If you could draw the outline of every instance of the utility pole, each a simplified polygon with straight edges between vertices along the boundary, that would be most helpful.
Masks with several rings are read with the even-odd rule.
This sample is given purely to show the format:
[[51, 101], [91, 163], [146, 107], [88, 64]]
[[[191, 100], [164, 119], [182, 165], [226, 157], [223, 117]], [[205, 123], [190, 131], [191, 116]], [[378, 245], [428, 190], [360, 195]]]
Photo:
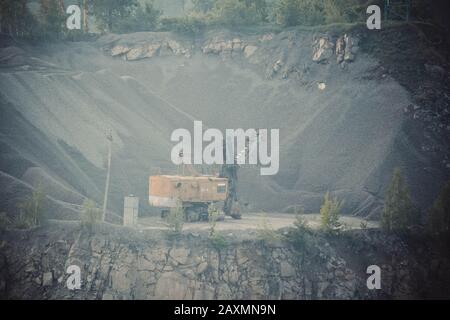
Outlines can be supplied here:
[[88, 20], [88, 0], [84, 0], [83, 3], [83, 30], [86, 35], [89, 31]]
[[111, 130], [107, 136], [108, 144], [108, 162], [107, 173], [105, 189], [103, 206], [102, 217], [102, 221], [105, 222], [106, 216], [107, 204], [109, 189], [110, 180], [111, 166], [112, 148], [112, 144], [113, 140]]

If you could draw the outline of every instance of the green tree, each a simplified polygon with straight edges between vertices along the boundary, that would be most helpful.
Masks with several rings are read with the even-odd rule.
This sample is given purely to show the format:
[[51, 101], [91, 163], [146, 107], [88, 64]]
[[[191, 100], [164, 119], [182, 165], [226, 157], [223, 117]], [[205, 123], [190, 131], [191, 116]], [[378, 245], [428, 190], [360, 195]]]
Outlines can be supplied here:
[[305, 25], [309, 26], [333, 23], [353, 22], [359, 20], [365, 13], [364, 5], [361, 5], [359, 0], [280, 0], [275, 3], [273, 15], [273, 19], [278, 24], [285, 26]]
[[212, 10], [214, 8], [217, 1], [218, 0], [192, 0], [193, 8], [195, 11], [205, 13]]
[[267, 16], [267, 6], [265, 0], [220, 0], [222, 1], [217, 1], [212, 12], [215, 17], [216, 21], [222, 24], [231, 26], [254, 25], [266, 20]]
[[219, 216], [220, 214], [216, 207], [212, 204], [211, 203], [208, 207], [208, 221], [210, 225], [210, 237], [215, 235], [217, 222], [219, 220]]
[[11, 220], [5, 212], [0, 212], [0, 231], [3, 230], [4, 230], [11, 226], [12, 222]]
[[292, 244], [295, 250], [303, 255], [307, 246], [307, 241], [308, 235], [312, 233], [312, 231], [307, 224], [306, 220], [302, 217], [303, 211], [302, 209], [300, 212], [296, 212], [296, 218], [294, 223], [294, 227], [289, 229], [289, 230], [285, 237], [288, 242]]
[[274, 18], [277, 23], [284, 26], [308, 25], [312, 25], [321, 24], [325, 22], [323, 11], [321, 4], [321, 0], [279, 0], [275, 6]]
[[56, 0], [40, 0], [40, 13], [42, 33], [44, 37], [52, 39], [57, 39], [61, 37], [65, 30], [65, 24], [66, 18], [64, 8], [60, 1]]
[[339, 219], [340, 211], [342, 206], [342, 202], [338, 201], [337, 198], [330, 198], [329, 192], [327, 192], [324, 197], [324, 201], [320, 209], [321, 228], [326, 231], [331, 232], [335, 232], [339, 230], [341, 226]]
[[0, 32], [8, 34], [12, 36], [21, 37], [33, 35], [37, 28], [37, 22], [36, 20], [29, 10], [27, 4], [27, 0], [0, 0]]
[[94, 16], [97, 22], [100, 29], [104, 31], [115, 32], [120, 31], [120, 26], [123, 20], [131, 17], [133, 12], [138, 4], [138, 0], [96, 0], [91, 2], [92, 9], [90, 10]]
[[150, 31], [155, 30], [158, 26], [159, 20], [163, 12], [157, 9], [156, 9], [152, 1], [148, 2], [144, 5], [139, 4], [132, 9], [127, 17], [119, 21], [114, 29], [121, 32], [133, 32]]
[[383, 229], [390, 232], [395, 231], [401, 231], [419, 223], [419, 212], [414, 207], [412, 203], [408, 189], [399, 169], [398, 168], [394, 170], [392, 178], [385, 195], [385, 201], [381, 219], [381, 224]]
[[93, 200], [89, 199], [86, 199], [83, 203], [81, 214], [81, 224], [82, 226], [88, 228], [91, 232], [93, 227], [93, 226], [100, 221], [101, 221], [102, 217], [102, 210], [98, 208], [96, 204]]
[[434, 202], [433, 205], [428, 211], [427, 218], [428, 216], [427, 225], [429, 229], [432, 233], [444, 233], [450, 231], [450, 181], [447, 182]]
[[170, 209], [169, 213], [166, 217], [166, 221], [168, 225], [168, 226], [175, 236], [181, 233], [183, 229], [184, 223], [184, 211], [183, 206], [181, 201], [178, 201], [176, 207]]

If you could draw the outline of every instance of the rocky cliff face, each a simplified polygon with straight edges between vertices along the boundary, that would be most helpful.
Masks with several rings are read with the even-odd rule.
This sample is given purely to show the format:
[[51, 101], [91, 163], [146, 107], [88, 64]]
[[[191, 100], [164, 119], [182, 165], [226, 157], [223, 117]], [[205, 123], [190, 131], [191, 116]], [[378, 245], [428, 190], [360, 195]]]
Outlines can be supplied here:
[[[317, 233], [307, 234], [302, 243], [295, 246], [290, 243], [269, 243], [253, 239], [240, 239], [230, 234], [226, 235], [226, 242], [214, 247], [204, 234], [186, 234], [177, 239], [168, 240], [163, 233], [145, 232], [103, 225], [95, 227], [93, 233], [80, 229], [78, 224], [52, 222], [49, 226], [29, 231], [4, 231], [0, 235], [0, 298], [41, 299], [214, 299], [355, 299], [406, 298], [450, 298], [450, 285], [448, 248], [438, 247], [428, 239], [403, 239], [383, 234], [377, 230], [354, 231], [335, 237], [321, 235]], [[66, 282], [69, 275], [65, 272], [70, 265], [78, 265], [81, 269], [82, 289], [72, 291], [67, 289]], [[368, 290], [366, 283], [368, 265], [377, 265], [381, 267], [381, 290]]]

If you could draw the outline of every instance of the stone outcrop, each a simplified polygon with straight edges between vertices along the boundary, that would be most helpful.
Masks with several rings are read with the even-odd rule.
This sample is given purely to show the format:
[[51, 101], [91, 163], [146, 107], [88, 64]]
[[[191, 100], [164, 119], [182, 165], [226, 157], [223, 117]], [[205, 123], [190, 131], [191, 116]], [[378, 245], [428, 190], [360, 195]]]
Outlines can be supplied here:
[[[348, 233], [339, 237], [329, 237], [319, 234], [306, 234], [297, 247], [291, 242], [267, 243], [257, 239], [245, 241], [228, 237], [224, 246], [216, 247], [208, 240], [207, 235], [186, 234], [177, 239], [170, 240], [162, 233], [142, 233], [129, 229], [100, 225], [91, 233], [81, 230], [77, 224], [53, 223], [47, 227], [28, 231], [3, 231], [0, 235], [0, 298], [65, 299], [293, 299], [360, 299], [449, 297], [449, 274], [450, 261], [447, 254], [429, 250], [428, 241], [412, 247], [398, 237], [368, 230]], [[368, 263], [379, 265], [382, 270], [382, 289], [371, 291], [366, 285]], [[80, 290], [70, 290], [65, 286], [69, 275], [65, 272], [70, 265], [80, 266], [82, 286]]]
[[[125, 60], [132, 61], [168, 55], [184, 56], [188, 58], [196, 51], [206, 55], [217, 55], [224, 59], [232, 58], [242, 56], [247, 59], [252, 60], [251, 58], [261, 47], [266, 48], [266, 54], [270, 53], [267, 49], [271, 47], [273, 42], [278, 41], [273, 34], [265, 34], [258, 38], [246, 38], [227, 36], [215, 36], [205, 39], [202, 45], [189, 47], [178, 41], [174, 40], [169, 36], [161, 38], [151, 38], [146, 41], [141, 39], [137, 44], [130, 45], [121, 43], [112, 45], [105, 50], [113, 57], [123, 57]], [[329, 63], [335, 55], [338, 64], [345, 62], [353, 62], [359, 50], [359, 38], [350, 34], [345, 34], [337, 38], [329, 35], [322, 35], [314, 37], [312, 45], [312, 61], [324, 64]], [[280, 38], [287, 37], [289, 41], [286, 45], [287, 50], [295, 50], [296, 38], [290, 34]]]
[[334, 55], [336, 56], [336, 61], [338, 64], [345, 63], [349, 63], [354, 61], [357, 54], [359, 50], [359, 40], [357, 37], [345, 34], [334, 40], [329, 36], [321, 36], [314, 40], [313, 45], [313, 52], [312, 61], [319, 63], [329, 63]]
[[[223, 60], [238, 59], [259, 66], [260, 70], [265, 70], [265, 77], [270, 79], [276, 77], [283, 79], [289, 79], [293, 75], [303, 83], [308, 76], [304, 70], [308, 70], [307, 63], [299, 59], [299, 54], [305, 46], [311, 48], [312, 60], [318, 64], [328, 64], [335, 59], [338, 64], [344, 67], [355, 60], [359, 47], [359, 38], [353, 35], [346, 34], [336, 37], [329, 34], [314, 36], [312, 40], [293, 32], [282, 32], [278, 36], [270, 33], [258, 36], [247, 36], [228, 34], [211, 35], [188, 46], [185, 41], [174, 40], [173, 35], [169, 34], [161, 34], [157, 36], [151, 32], [147, 40], [143, 34], [137, 39], [129, 39], [124, 35], [118, 42], [116, 38], [110, 45], [106, 45], [106, 51], [113, 57], [121, 57], [128, 61], [133, 61], [171, 55], [180, 56], [190, 58], [193, 54], [198, 53], [205, 55], [218, 56]], [[314, 81], [305, 81], [309, 83]]]
[[154, 43], [142, 43], [130, 46], [121, 44], [116, 45], [109, 49], [110, 55], [113, 57], [123, 57], [125, 60], [130, 61], [142, 60], [143, 59], [172, 54], [176, 56], [182, 56], [189, 57], [191, 54], [190, 50], [178, 42], [174, 40], [168, 40], [166, 41], [157, 41]]
[[320, 37], [314, 41], [313, 46], [313, 52], [312, 61], [320, 63], [324, 63], [328, 62], [333, 55], [335, 46], [333, 42], [331, 41], [329, 37]]
[[350, 62], [354, 61], [356, 55], [359, 51], [359, 40], [355, 37], [350, 36], [346, 34], [345, 36], [344, 34], [345, 48], [344, 61], [346, 62]]
[[205, 54], [215, 54], [225, 56], [230, 56], [233, 54], [240, 54], [245, 49], [245, 45], [241, 39], [237, 38], [230, 40], [226, 40], [218, 38], [213, 38], [206, 43], [200, 50]]

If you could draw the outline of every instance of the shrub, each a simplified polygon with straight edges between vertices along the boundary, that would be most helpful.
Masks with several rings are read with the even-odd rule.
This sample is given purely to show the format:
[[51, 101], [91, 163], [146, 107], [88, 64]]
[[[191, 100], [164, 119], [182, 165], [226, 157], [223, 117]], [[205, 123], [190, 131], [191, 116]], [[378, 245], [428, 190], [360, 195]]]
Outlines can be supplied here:
[[121, 25], [125, 19], [126, 20], [132, 18], [132, 15], [138, 4], [138, 0], [96, 0], [92, 1], [90, 10], [95, 18], [98, 28], [103, 31], [116, 32], [120, 32]]
[[210, 236], [213, 236], [215, 233], [215, 228], [220, 214], [216, 207], [212, 204], [211, 203], [208, 207], [208, 219], [210, 226]]
[[432, 207], [428, 210], [427, 215], [427, 226], [430, 232], [437, 234], [448, 232], [450, 231], [450, 180], [443, 188], [437, 198], [434, 202]]
[[208, 16], [191, 14], [186, 16], [180, 17], [167, 17], [161, 18], [160, 25], [160, 31], [172, 31], [178, 33], [190, 35], [195, 35], [203, 32], [208, 22]]
[[89, 199], [86, 199], [83, 203], [83, 207], [81, 213], [81, 224], [82, 226], [87, 228], [92, 231], [93, 226], [100, 221], [101, 221], [102, 217], [102, 210], [98, 209], [94, 201]]
[[207, 25], [241, 26], [256, 25], [267, 20], [269, 7], [266, 0], [219, 0], [221, 1], [213, 0], [193, 0], [194, 8], [193, 13], [202, 21]]
[[124, 32], [132, 32], [151, 31], [156, 30], [160, 21], [160, 18], [162, 14], [162, 11], [156, 9], [152, 1], [143, 5], [139, 3], [134, 7], [126, 18], [119, 19], [115, 28], [117, 31]]
[[263, 216], [262, 221], [258, 227], [257, 232], [257, 237], [262, 241], [268, 244], [272, 244], [277, 242], [282, 239], [281, 235], [274, 230], [273, 229], [267, 222], [266, 216]]
[[381, 220], [381, 224], [383, 229], [389, 232], [396, 231], [402, 231], [407, 229], [410, 227], [418, 224], [420, 219], [418, 210], [415, 209], [412, 203], [407, 186], [406, 185], [399, 169], [395, 169], [390, 183], [386, 192], [384, 207]]
[[5, 212], [0, 212], [0, 230], [4, 230], [11, 226], [12, 221], [11, 220]]
[[184, 212], [183, 207], [181, 201], [178, 201], [176, 207], [170, 209], [168, 214], [166, 217], [166, 221], [170, 230], [176, 235], [180, 234], [182, 232], [184, 224]]
[[228, 242], [225, 237], [217, 233], [216, 234], [216, 229], [215, 229], [221, 213], [212, 203], [208, 207], [208, 219], [210, 226], [210, 231], [208, 239], [210, 243], [215, 249], [220, 251], [220, 250], [225, 248], [228, 247]]
[[291, 243], [295, 250], [299, 252], [304, 252], [306, 247], [306, 236], [311, 233], [311, 229], [307, 225], [306, 221], [302, 218], [300, 214], [297, 213], [293, 228], [290, 228], [285, 238], [290, 243]]
[[275, 8], [273, 14], [273, 19], [278, 24], [285, 26], [291, 26], [300, 25], [311, 26], [329, 23], [336, 23], [353, 22], [358, 20], [362, 17], [361, 12], [366, 12], [357, 0], [280, 0], [275, 4]]
[[44, 222], [45, 218], [43, 206], [46, 198], [46, 194], [45, 194], [41, 185], [38, 185], [33, 191], [30, 197], [29, 196], [26, 200], [19, 204], [19, 209], [20, 211], [18, 219], [16, 222], [16, 226], [20, 228], [28, 228], [32, 227], [39, 226]]
[[223, 0], [217, 2], [215, 8], [213, 12], [215, 15], [218, 22], [225, 25], [234, 26], [251, 25], [255, 25], [262, 22], [266, 20], [267, 16], [266, 6], [265, 1], [249, 0], [245, 1], [235, 0]]
[[327, 192], [324, 197], [324, 201], [320, 209], [321, 228], [327, 232], [337, 232], [342, 226], [339, 220], [339, 216], [342, 205], [342, 202], [338, 201], [337, 198], [330, 198], [329, 192]]
[[195, 11], [205, 13], [213, 9], [217, 1], [218, 0], [191, 0]]
[[228, 247], [229, 245], [229, 244], [226, 238], [223, 236], [217, 233], [214, 234], [208, 238], [212, 247], [219, 251]]

